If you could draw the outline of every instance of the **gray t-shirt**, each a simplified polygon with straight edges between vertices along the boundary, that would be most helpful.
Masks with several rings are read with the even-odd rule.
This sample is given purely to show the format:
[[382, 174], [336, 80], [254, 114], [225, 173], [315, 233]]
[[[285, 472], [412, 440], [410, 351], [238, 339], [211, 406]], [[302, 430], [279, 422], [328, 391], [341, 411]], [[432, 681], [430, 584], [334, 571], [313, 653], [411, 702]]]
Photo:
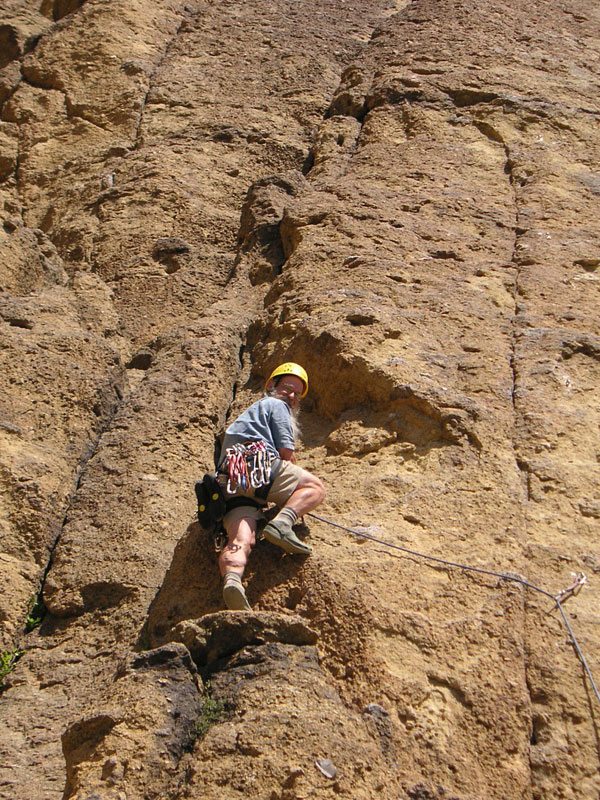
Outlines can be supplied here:
[[295, 449], [295, 442], [291, 418], [291, 410], [285, 401], [274, 397], [263, 397], [244, 412], [227, 428], [223, 442], [220, 459], [224, 456], [226, 449], [234, 444], [243, 443], [247, 441], [264, 441], [270, 453], [278, 457], [278, 449], [283, 448]]

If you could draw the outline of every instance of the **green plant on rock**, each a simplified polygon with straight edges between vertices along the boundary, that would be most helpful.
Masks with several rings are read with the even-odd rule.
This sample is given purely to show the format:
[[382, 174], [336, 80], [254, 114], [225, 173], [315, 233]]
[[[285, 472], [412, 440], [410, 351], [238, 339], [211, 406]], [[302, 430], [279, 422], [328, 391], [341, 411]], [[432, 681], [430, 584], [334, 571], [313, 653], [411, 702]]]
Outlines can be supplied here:
[[225, 707], [223, 702], [212, 695], [210, 684], [207, 683], [205, 687], [201, 712], [195, 724], [193, 734], [193, 742], [204, 737], [210, 728], [222, 720], [225, 715]]
[[11, 650], [5, 650], [0, 652], [0, 693], [5, 689], [5, 682], [8, 675], [14, 668], [17, 662], [24, 652], [21, 648], [14, 648]]
[[30, 632], [38, 626], [40, 625], [46, 613], [46, 608], [41, 596], [37, 597], [34, 596], [30, 602], [28, 613], [25, 626], [26, 632]]

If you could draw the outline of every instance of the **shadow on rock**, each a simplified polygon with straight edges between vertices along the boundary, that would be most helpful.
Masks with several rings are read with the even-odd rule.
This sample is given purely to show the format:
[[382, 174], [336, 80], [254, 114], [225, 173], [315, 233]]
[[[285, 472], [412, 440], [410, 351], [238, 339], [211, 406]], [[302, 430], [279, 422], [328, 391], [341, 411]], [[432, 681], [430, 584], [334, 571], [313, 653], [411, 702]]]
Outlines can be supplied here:
[[170, 638], [185, 645], [199, 669], [217, 670], [221, 668], [223, 660], [246, 648], [275, 642], [303, 647], [316, 644], [318, 637], [317, 632], [309, 627], [301, 617], [280, 614], [276, 612], [242, 613], [223, 611], [215, 614], [209, 614], [198, 620], [186, 620], [181, 622], [171, 631]]
[[[146, 623], [139, 639], [139, 645], [142, 649], [159, 646], [167, 640], [169, 631], [182, 620], [199, 618], [223, 609], [221, 590], [222, 585], [217, 561], [218, 557], [206, 531], [194, 522], [187, 529], [175, 549], [172, 561], [161, 586], [150, 606]], [[246, 574], [247, 594], [250, 604], [254, 606], [272, 605], [268, 596], [273, 590], [292, 579], [301, 571], [305, 558], [297, 556], [286, 556], [282, 551], [265, 541], [259, 541], [250, 557]]]
[[161, 586], [150, 606], [146, 623], [140, 639], [140, 644], [144, 647], [161, 645], [164, 641], [166, 633], [178, 622], [183, 619], [196, 618], [218, 610], [222, 607], [220, 577], [218, 573], [217, 560], [207, 532], [196, 523], [191, 523], [175, 548], [172, 561]]

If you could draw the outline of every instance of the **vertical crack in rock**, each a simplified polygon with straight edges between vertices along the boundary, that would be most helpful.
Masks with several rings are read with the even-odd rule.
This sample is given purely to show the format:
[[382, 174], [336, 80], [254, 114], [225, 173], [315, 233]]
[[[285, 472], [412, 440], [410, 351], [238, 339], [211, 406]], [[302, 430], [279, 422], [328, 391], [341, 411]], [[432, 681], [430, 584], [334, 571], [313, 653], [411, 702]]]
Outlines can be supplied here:
[[[511, 187], [514, 205], [514, 239], [511, 260], [514, 270], [514, 278], [512, 288], [514, 307], [510, 333], [510, 365], [512, 378], [511, 397], [513, 416], [513, 431], [511, 436], [516, 466], [521, 476], [527, 504], [531, 501], [531, 476], [528, 466], [519, 455], [517, 439], [519, 376], [517, 358], [520, 307], [519, 303], [522, 263], [519, 256], [520, 218], [521, 203], [517, 189], [517, 180], [514, 170], [514, 162], [509, 144], [501, 134], [489, 123], [475, 119], [474, 124], [485, 135], [502, 145], [506, 158], [504, 171], [508, 178]], [[526, 688], [530, 711], [533, 707], [533, 697], [530, 682], [527, 654], [528, 650], [528, 625], [527, 621], [529, 605], [525, 590], [521, 590], [522, 609], [520, 634], [523, 645], [523, 684]], [[533, 764], [530, 757], [529, 764], [530, 786], [534, 789]], [[521, 518], [524, 526], [523, 537], [527, 538], [527, 515], [523, 514]], [[539, 613], [539, 609], [534, 607], [533, 614]], [[532, 721], [532, 732], [535, 727]]]
[[[53, 541], [49, 543], [47, 550], [48, 554], [46, 563], [42, 571], [35, 593], [35, 605], [43, 601], [43, 593], [47, 578], [51, 570], [55, 551], [60, 542], [62, 532], [66, 524], [80, 485], [88, 464], [97, 451], [103, 435], [109, 427], [122, 401], [122, 396], [119, 385], [115, 383], [113, 387], [118, 399], [112, 406], [100, 424], [94, 441], [82, 452], [76, 472], [72, 480], [72, 488], [66, 499], [62, 520], [59, 524]], [[22, 629], [26, 630], [26, 622], [23, 618]], [[15, 646], [19, 645], [21, 641], [16, 641]]]
[[18, 212], [22, 225], [26, 226], [25, 218], [24, 203], [21, 194], [20, 174], [21, 166], [21, 137], [18, 132], [17, 139], [17, 149], [15, 161], [14, 178], [14, 187], [17, 203]]
[[238, 375], [233, 378], [230, 395], [224, 415], [221, 429], [215, 432], [214, 447], [214, 463], [215, 469], [218, 465], [218, 460], [221, 452], [222, 440], [225, 430], [229, 424], [231, 416], [234, 411], [236, 398], [241, 382], [244, 365], [244, 354], [246, 350], [247, 334], [247, 329], [244, 334], [242, 343], [239, 349], [239, 368]]
[[177, 42], [182, 32], [182, 30], [193, 14], [191, 7], [185, 4], [180, 22], [174, 34], [167, 43], [161, 56], [156, 62], [152, 71], [148, 77], [148, 86], [144, 96], [141, 102], [141, 107], [135, 133], [134, 140], [131, 150], [139, 150], [142, 146], [142, 130], [144, 114], [149, 96], [153, 88], [153, 80], [168, 56], [172, 48]]
[[73, 482], [73, 488], [67, 501], [61, 525], [51, 546], [47, 564], [44, 571], [38, 595], [42, 598], [47, 578], [51, 571], [55, 552], [60, 542], [63, 531], [68, 521], [70, 511], [74, 503], [87, 467], [98, 451], [103, 436], [109, 428], [117, 413], [119, 408], [123, 401], [123, 395], [118, 385], [114, 384], [114, 389], [118, 399], [107, 414], [99, 428], [94, 442], [88, 446], [81, 456], [77, 472]]
[[[510, 263], [514, 270], [514, 278], [511, 290], [514, 302], [514, 310], [511, 325], [511, 341], [510, 364], [512, 377], [511, 394], [511, 400], [513, 408], [513, 426], [516, 426], [518, 415], [517, 407], [518, 401], [518, 388], [519, 378], [517, 360], [517, 347], [519, 331], [519, 318], [520, 310], [519, 299], [521, 292], [520, 283], [522, 267], [522, 262], [519, 256], [519, 239], [521, 235], [520, 222], [520, 209], [521, 205], [516, 184], [517, 180], [514, 170], [514, 160], [508, 143], [498, 130], [489, 123], [481, 119], [474, 118], [473, 123], [485, 136], [502, 145], [505, 155], [505, 166], [504, 170], [511, 187], [514, 205], [514, 239]], [[528, 502], [530, 498], [530, 480], [528, 467], [518, 455], [516, 437], [516, 432], [513, 427], [513, 433], [512, 437], [516, 463], [522, 478]], [[487, 102], [487, 97], [480, 102]]]
[[241, 211], [241, 218], [238, 233], [238, 252], [235, 262], [235, 270], [243, 263], [253, 285], [268, 283], [270, 285], [282, 273], [284, 265], [290, 254], [286, 249], [281, 233], [281, 224], [284, 217], [287, 204], [305, 191], [308, 185], [306, 180], [298, 170], [291, 170], [285, 173], [266, 177], [255, 182], [249, 189]]

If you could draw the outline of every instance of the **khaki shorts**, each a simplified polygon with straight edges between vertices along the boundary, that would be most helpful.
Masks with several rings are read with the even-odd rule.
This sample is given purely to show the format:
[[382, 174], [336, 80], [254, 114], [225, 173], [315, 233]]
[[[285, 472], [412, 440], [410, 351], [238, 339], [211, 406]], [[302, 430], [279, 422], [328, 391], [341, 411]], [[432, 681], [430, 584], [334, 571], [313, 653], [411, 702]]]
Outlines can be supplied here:
[[[273, 464], [272, 472], [273, 482], [266, 500], [254, 497], [254, 490], [250, 489], [246, 491], [239, 489], [233, 494], [225, 493], [227, 498], [238, 497], [247, 497], [255, 499], [264, 506], [268, 503], [273, 503], [281, 508], [293, 493], [302, 477], [307, 474], [305, 470], [288, 461], [277, 459]], [[232, 523], [242, 518], [250, 518], [258, 521], [265, 518], [261, 508], [250, 505], [246, 506], [240, 505], [227, 513], [223, 519], [223, 524], [227, 533]]]

